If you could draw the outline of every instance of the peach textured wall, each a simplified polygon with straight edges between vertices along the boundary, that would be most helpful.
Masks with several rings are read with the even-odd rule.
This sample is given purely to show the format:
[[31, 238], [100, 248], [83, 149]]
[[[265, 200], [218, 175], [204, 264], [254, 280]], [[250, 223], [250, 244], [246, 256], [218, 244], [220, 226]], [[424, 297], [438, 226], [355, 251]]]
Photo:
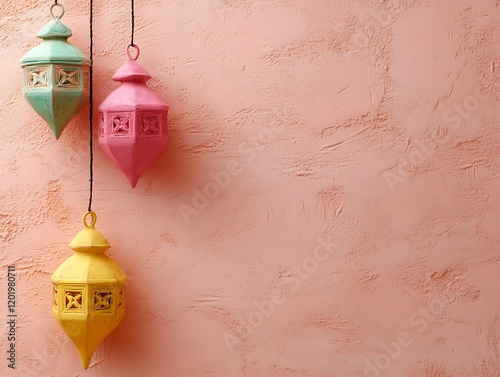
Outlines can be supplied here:
[[[7, 265], [16, 264], [18, 275], [17, 371], [8, 370], [5, 357], [0, 357], [1, 376], [82, 377], [244, 377], [500, 377], [500, 253], [499, 48], [499, 2], [494, 0], [137, 0], [137, 42], [143, 48], [140, 62], [154, 77], [149, 83], [171, 106], [169, 147], [133, 191], [120, 171], [97, 148], [94, 209], [99, 215], [98, 228], [113, 244], [110, 254], [129, 275], [127, 313], [121, 325], [100, 347], [89, 370], [83, 372], [76, 351], [51, 316], [50, 275], [71, 252], [66, 245], [81, 228], [80, 217], [86, 209], [88, 174], [88, 136], [86, 108], [57, 142], [22, 97], [20, 57], [37, 43], [35, 33], [47, 20], [49, 1], [3, 1], [0, 7], [1, 94], [0, 277], [0, 302], [5, 303]], [[129, 0], [95, 0], [96, 105], [117, 85], [109, 78], [124, 61], [123, 49], [129, 34]], [[65, 0], [65, 22], [74, 30], [71, 42], [88, 52], [88, 1]], [[6, 333], [1, 336], [1, 355], [7, 355]], [[6, 304], [0, 306], [1, 323], [6, 322]]]

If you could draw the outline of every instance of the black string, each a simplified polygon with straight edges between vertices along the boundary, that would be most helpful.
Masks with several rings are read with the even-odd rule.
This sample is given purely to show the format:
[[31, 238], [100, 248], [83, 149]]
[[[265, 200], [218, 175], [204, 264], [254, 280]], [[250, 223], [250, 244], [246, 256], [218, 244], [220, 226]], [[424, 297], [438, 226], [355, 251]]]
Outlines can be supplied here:
[[89, 199], [88, 212], [92, 211], [93, 187], [93, 178], [94, 174], [93, 169], [93, 162], [94, 158], [93, 151], [93, 0], [90, 0], [90, 65], [90, 73], [89, 94], [90, 114], [89, 118], [90, 130], [90, 140], [89, 144], [90, 150], [90, 177], [89, 181], [90, 185], [89, 190]]
[[58, 5], [58, 0], [55, 0], [55, 5]]
[[135, 24], [135, 7], [134, 0], [131, 0], [131, 20], [132, 24], [131, 31], [131, 46], [134, 46], [134, 42]]

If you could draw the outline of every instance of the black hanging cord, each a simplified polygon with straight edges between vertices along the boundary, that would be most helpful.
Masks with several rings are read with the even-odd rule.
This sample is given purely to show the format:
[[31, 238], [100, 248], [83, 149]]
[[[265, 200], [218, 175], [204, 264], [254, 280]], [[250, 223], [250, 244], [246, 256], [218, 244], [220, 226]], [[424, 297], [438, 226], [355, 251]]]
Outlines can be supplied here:
[[134, 43], [135, 24], [135, 7], [134, 0], [131, 0], [131, 20], [132, 24], [131, 31], [131, 46], [135, 46]]
[[90, 150], [90, 162], [89, 195], [89, 199], [88, 212], [92, 211], [93, 187], [93, 180], [94, 176], [93, 165], [94, 158], [93, 151], [93, 0], [90, 0], [90, 70], [89, 77], [90, 75], [89, 91], [90, 117], [89, 115], [90, 133], [90, 140], [89, 144]]
[[58, 0], [55, 0], [55, 5], [58, 5]]

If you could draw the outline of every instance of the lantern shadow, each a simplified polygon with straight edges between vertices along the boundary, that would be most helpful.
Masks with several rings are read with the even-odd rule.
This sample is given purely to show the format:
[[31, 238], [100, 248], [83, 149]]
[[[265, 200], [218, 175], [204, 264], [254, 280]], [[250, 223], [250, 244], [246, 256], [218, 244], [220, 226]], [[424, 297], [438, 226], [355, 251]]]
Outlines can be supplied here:
[[[149, 370], [170, 371], [175, 363], [176, 354], [173, 349], [169, 348], [168, 333], [166, 329], [173, 320], [168, 318], [168, 313], [160, 312], [161, 308], [155, 307], [153, 297], [145, 300], [138, 289], [130, 289], [127, 293], [127, 311], [122, 321], [115, 331], [106, 338], [104, 347], [113, 350], [107, 355], [115, 370], [122, 368], [121, 375], [141, 375], [144, 371], [144, 365], [148, 365]], [[159, 329], [158, 325], [159, 321], [163, 323]]]
[[[163, 188], [168, 188], [168, 192], [173, 193], [180, 193], [184, 192], [186, 187], [189, 186], [192, 181], [193, 168], [192, 157], [185, 150], [185, 145], [182, 141], [183, 133], [188, 134], [189, 124], [185, 121], [177, 121], [178, 117], [174, 116], [169, 116], [169, 138], [165, 149], [157, 160], [144, 175], [142, 186], [146, 180], [150, 181], [149, 185], [153, 184], [155, 186]], [[140, 179], [138, 186], [142, 184]]]

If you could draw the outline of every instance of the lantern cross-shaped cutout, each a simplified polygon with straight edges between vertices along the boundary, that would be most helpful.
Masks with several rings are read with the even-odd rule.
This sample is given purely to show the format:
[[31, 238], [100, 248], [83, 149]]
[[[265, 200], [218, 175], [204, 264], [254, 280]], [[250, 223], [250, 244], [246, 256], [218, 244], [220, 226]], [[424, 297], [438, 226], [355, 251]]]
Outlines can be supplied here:
[[158, 117], [144, 117], [143, 119], [143, 123], [142, 134], [145, 135], [158, 135], [159, 133], [159, 121]]
[[99, 310], [103, 310], [110, 309], [112, 304], [112, 292], [95, 292], [94, 299], [94, 309]]
[[59, 78], [58, 85], [60, 86], [73, 87], [77, 87], [79, 84], [79, 71], [77, 70], [66, 71], [64, 68], [59, 68], [58, 72]]
[[82, 292], [74, 291], [66, 291], [65, 295], [66, 299], [66, 309], [81, 309], [82, 307]]
[[128, 134], [129, 132], [129, 117], [125, 116], [117, 117], [113, 118], [112, 133], [115, 134]]
[[48, 86], [47, 75], [48, 71], [46, 69], [43, 69], [39, 70], [32, 70], [30, 73], [31, 78], [30, 82], [30, 86], [33, 87], [44, 87]]

